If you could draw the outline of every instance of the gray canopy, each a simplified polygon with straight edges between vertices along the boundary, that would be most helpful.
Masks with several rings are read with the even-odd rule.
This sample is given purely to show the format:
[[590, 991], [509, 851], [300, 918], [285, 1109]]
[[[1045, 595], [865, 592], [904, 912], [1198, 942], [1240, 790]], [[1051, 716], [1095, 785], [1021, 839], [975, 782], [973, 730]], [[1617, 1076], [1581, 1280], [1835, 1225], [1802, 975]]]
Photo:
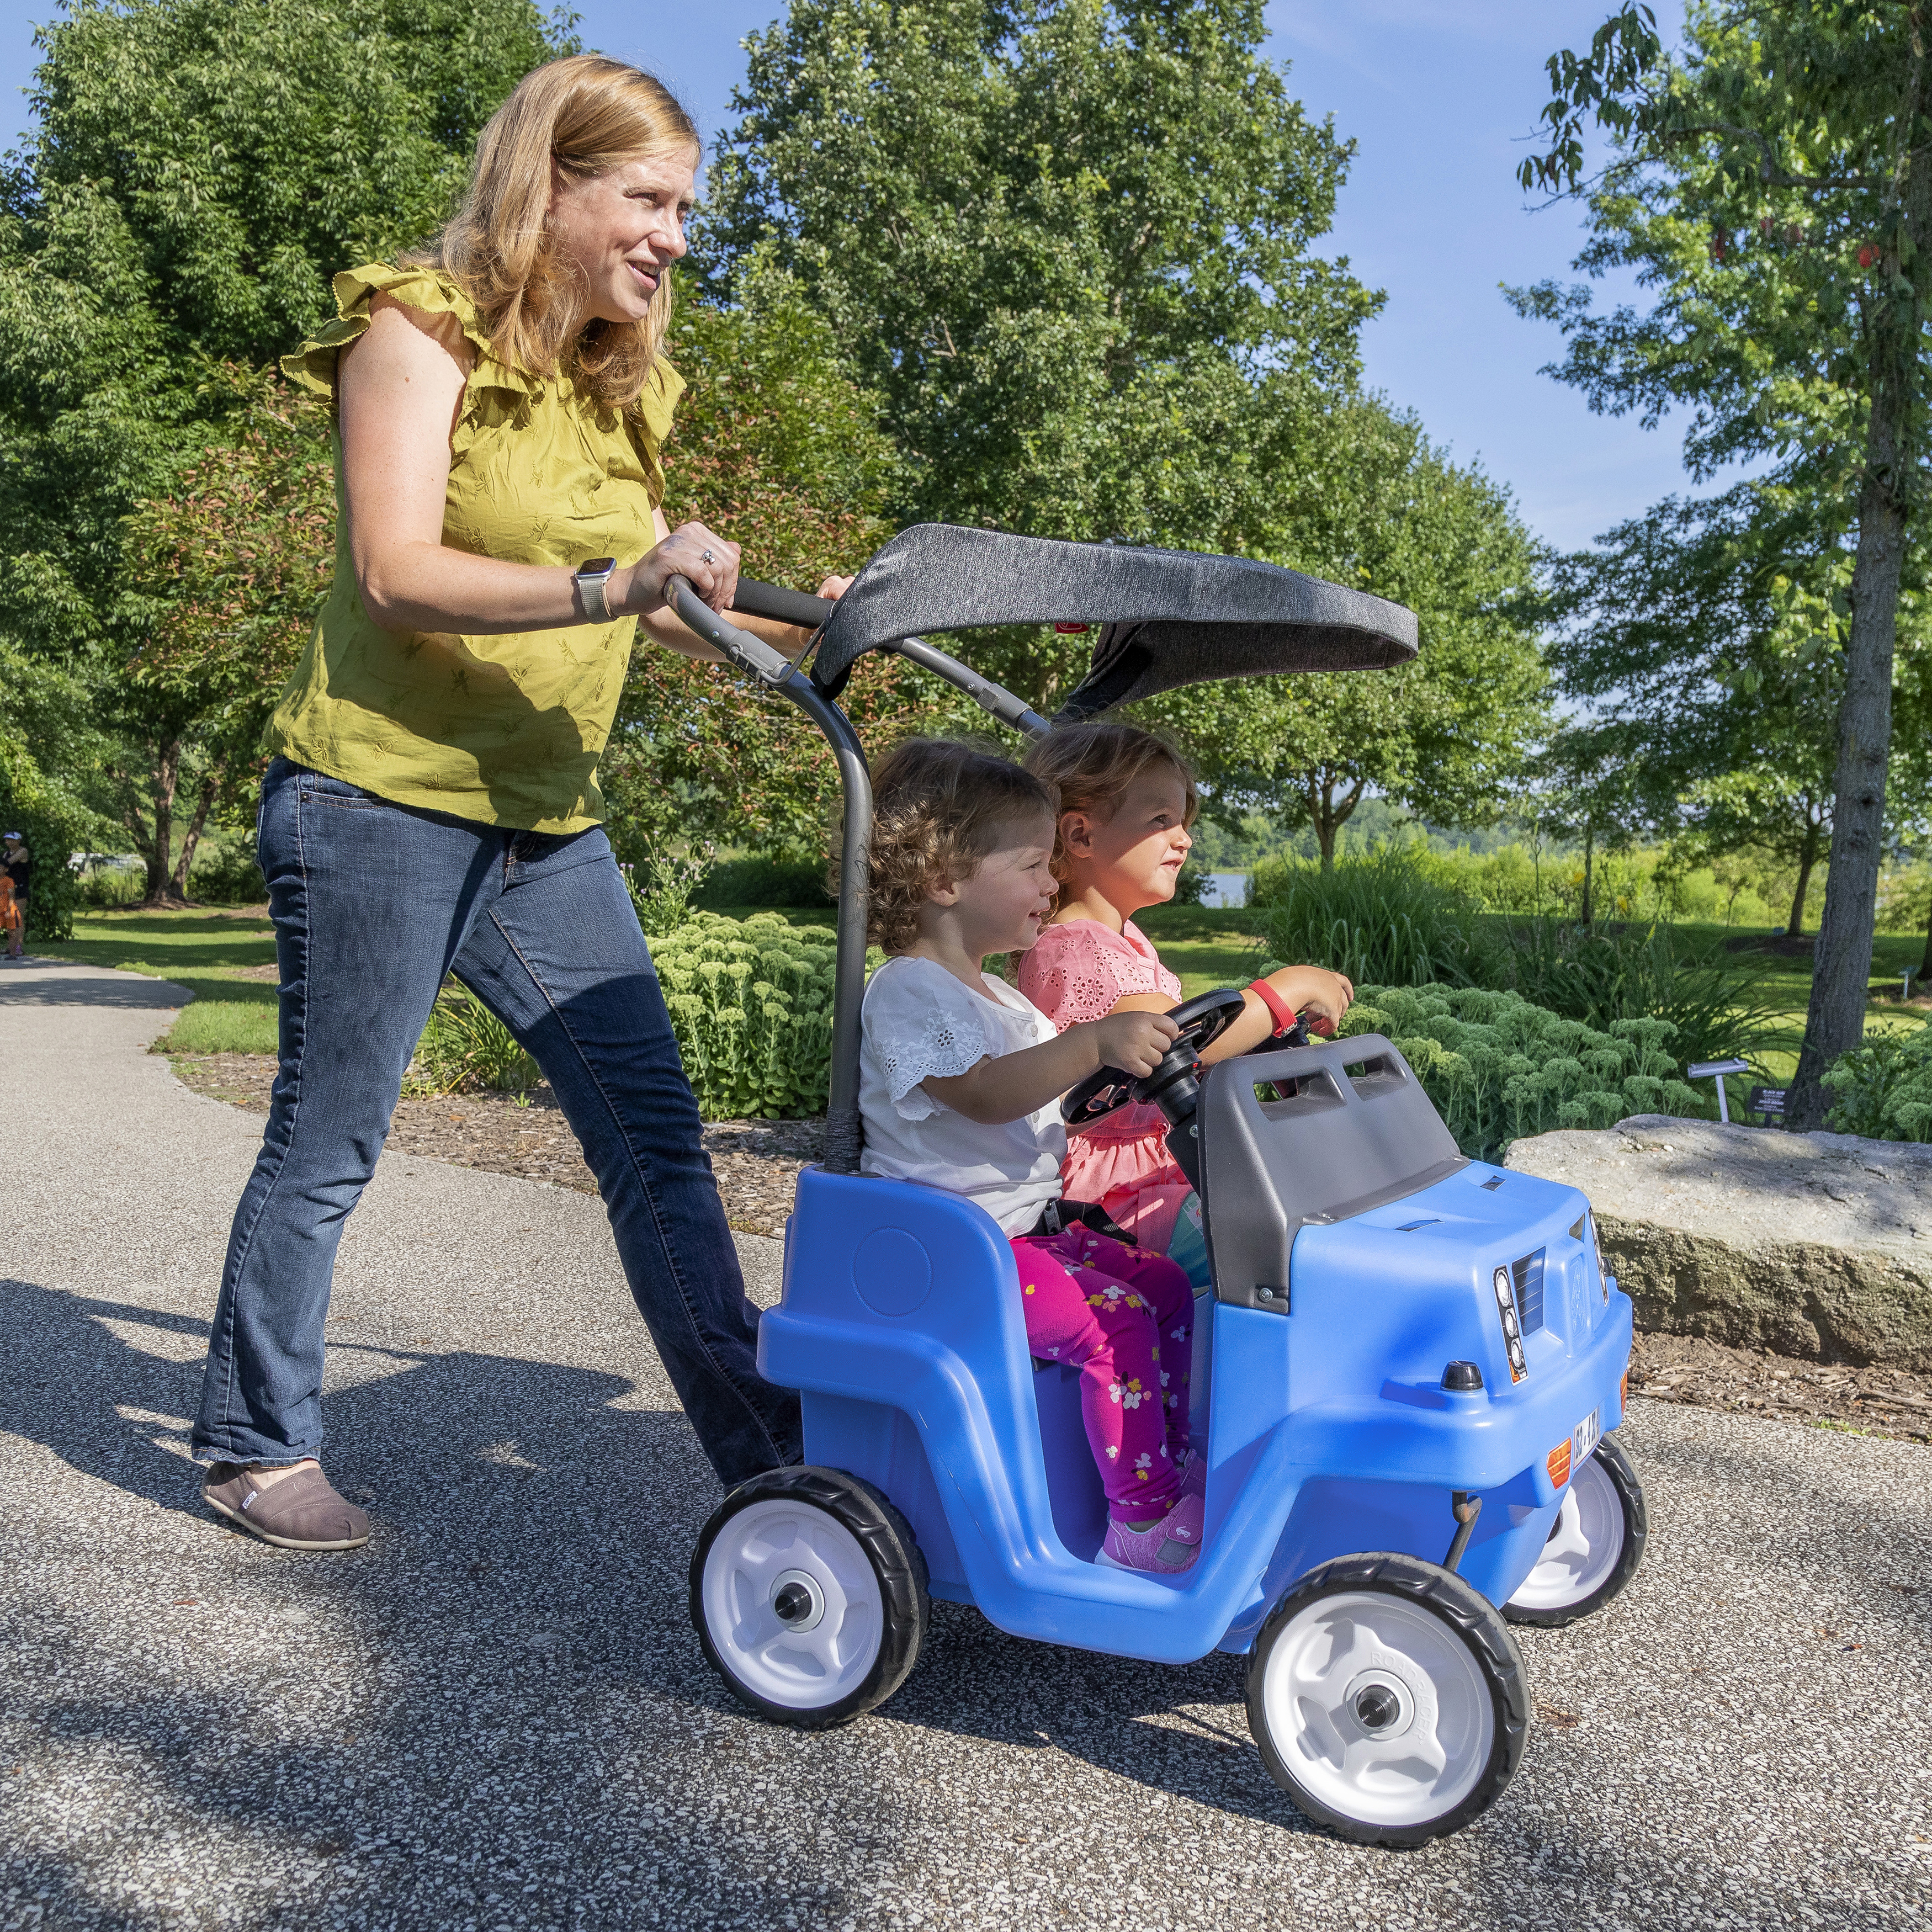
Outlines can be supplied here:
[[1193, 682], [1282, 673], [1392, 668], [1418, 655], [1416, 616], [1396, 603], [1262, 562], [1202, 554], [1053, 541], [940, 524], [910, 526], [878, 550], [833, 608], [822, 634], [812, 676], [822, 688], [836, 690], [860, 656], [923, 632], [1052, 622], [1102, 626], [1090, 674], [1059, 715], [1064, 722]]

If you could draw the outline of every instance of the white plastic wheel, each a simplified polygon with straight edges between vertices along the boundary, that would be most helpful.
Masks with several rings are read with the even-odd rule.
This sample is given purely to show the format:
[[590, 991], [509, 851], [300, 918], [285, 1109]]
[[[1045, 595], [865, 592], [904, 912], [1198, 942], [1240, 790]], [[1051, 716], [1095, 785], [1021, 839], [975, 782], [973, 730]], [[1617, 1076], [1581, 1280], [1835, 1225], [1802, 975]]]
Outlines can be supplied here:
[[884, 1608], [878, 1576], [856, 1537], [824, 1510], [802, 1500], [776, 1498], [752, 1503], [726, 1520], [704, 1558], [700, 1594], [705, 1626], [721, 1662], [757, 1696], [784, 1708], [811, 1712], [838, 1702], [863, 1685], [878, 1658], [885, 1629]]
[[1561, 1612], [1583, 1603], [1602, 1590], [1618, 1567], [1627, 1536], [1624, 1502], [1597, 1455], [1594, 1455], [1574, 1472], [1563, 1494], [1556, 1523], [1534, 1570], [1508, 1603], [1510, 1610], [1534, 1612]]
[[1337, 1818], [1391, 1831], [1427, 1826], [1462, 1804], [1488, 1772], [1497, 1742], [1492, 1688], [1466, 1640], [1442, 1616], [1402, 1597], [1379, 1590], [1339, 1592], [1310, 1600], [1279, 1632], [1264, 1660], [1259, 1703], [1274, 1748], [1296, 1784]]

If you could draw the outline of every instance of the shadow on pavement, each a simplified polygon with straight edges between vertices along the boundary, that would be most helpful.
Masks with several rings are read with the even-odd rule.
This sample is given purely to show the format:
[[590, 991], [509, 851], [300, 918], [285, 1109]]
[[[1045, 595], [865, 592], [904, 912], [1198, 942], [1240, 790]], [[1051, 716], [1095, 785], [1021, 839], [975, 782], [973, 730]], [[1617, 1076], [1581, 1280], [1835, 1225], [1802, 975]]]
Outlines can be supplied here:
[[173, 1009], [183, 1004], [183, 989], [172, 982], [138, 975], [92, 968], [86, 976], [72, 972], [70, 967], [81, 963], [32, 958], [0, 968], [0, 1003], [24, 1006], [85, 1006], [130, 1010]]
[[[220, 1868], [227, 1905], [204, 1921], [226, 1931], [299, 1925], [687, 1925], [701, 1921], [783, 1924], [804, 1878], [759, 1853], [729, 1748], [750, 1726], [724, 1708], [685, 1615], [686, 1565], [717, 1485], [681, 1412], [640, 1406], [630, 1378], [596, 1370], [372, 1340], [366, 1324], [332, 1348], [328, 1469], [338, 1487], [371, 1508], [377, 1534], [364, 1552], [302, 1557], [256, 1543], [206, 1514], [182, 1448], [199, 1386], [203, 1322], [15, 1280], [0, 1282], [0, 1324], [13, 1357], [0, 1387], [0, 1428], [44, 1445], [70, 1468], [189, 1521], [175, 1528], [98, 1506], [77, 1481], [40, 1532], [59, 1548], [2, 1604], [16, 1754], [27, 1732], [37, 1780], [76, 1775], [80, 1833], [28, 1815], [27, 1780], [0, 1783], [0, 1897], [39, 1898], [46, 1925], [175, 1926], [182, 1903], [137, 1902], [157, 1870]], [[837, 1924], [850, 1910], [814, 1875], [814, 1910]], [[97, 1788], [106, 1767], [130, 1802], [102, 1808]]]

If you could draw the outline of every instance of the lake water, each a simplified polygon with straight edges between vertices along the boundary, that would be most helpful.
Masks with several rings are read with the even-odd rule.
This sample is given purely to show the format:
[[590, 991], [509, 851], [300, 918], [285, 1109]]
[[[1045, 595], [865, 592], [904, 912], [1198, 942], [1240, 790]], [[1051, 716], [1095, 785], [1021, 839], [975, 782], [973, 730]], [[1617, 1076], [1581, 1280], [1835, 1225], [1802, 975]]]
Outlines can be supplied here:
[[1201, 903], [1204, 907], [1219, 908], [1240, 908], [1246, 902], [1247, 874], [1238, 872], [1216, 872], [1208, 874]]

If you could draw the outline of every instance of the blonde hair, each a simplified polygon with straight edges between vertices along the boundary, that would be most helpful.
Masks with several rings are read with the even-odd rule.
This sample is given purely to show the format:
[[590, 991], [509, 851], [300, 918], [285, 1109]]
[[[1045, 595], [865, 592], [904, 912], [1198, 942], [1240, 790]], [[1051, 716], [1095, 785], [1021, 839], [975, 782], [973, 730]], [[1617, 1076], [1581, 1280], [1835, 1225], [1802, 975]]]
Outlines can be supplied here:
[[874, 774], [874, 821], [870, 851], [868, 938], [889, 954], [903, 953], [918, 937], [918, 920], [930, 889], [945, 879], [962, 880], [1000, 845], [1003, 830], [1031, 817], [1054, 820], [1059, 800], [1051, 785], [1006, 759], [958, 742], [912, 738], [898, 746], [880, 764]]
[[702, 147], [692, 120], [662, 82], [636, 67], [589, 53], [554, 61], [526, 74], [487, 124], [479, 139], [469, 185], [460, 206], [432, 243], [401, 260], [443, 270], [471, 298], [497, 358], [545, 377], [567, 364], [573, 380], [598, 401], [623, 409], [634, 404], [650, 376], [668, 327], [673, 302], [670, 276], [662, 277], [644, 317], [633, 324], [592, 320], [572, 344], [566, 334], [573, 313], [568, 267], [556, 260], [548, 224], [553, 164], [574, 178], [596, 178], [632, 160], [686, 151], [698, 158]]
[[1055, 788], [1060, 799], [1052, 862], [1053, 875], [1064, 888], [1071, 880], [1058, 815], [1078, 811], [1104, 821], [1112, 818], [1128, 790], [1150, 766], [1166, 763], [1179, 776], [1185, 790], [1184, 826], [1191, 826], [1198, 814], [1199, 799], [1194, 775], [1177, 751], [1162, 738], [1140, 728], [1118, 723], [1090, 722], [1055, 730], [1031, 746], [1024, 759], [1025, 769]]

